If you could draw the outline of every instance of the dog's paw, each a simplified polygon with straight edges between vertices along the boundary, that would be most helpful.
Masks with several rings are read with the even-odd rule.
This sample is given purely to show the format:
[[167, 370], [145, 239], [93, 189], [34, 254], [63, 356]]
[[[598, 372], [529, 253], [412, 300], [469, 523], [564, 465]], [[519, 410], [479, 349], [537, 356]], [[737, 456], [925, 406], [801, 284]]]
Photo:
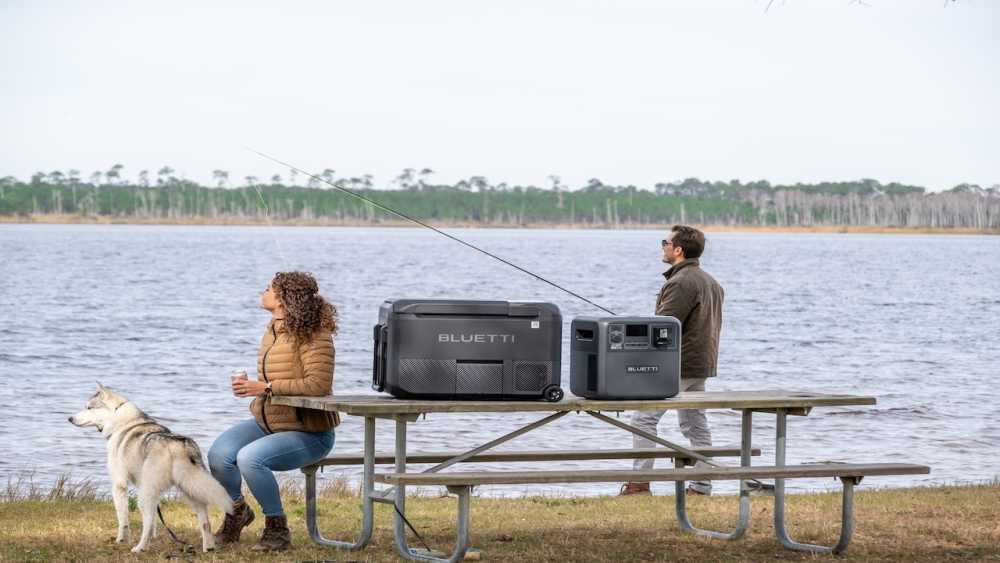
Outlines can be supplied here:
[[132, 554], [133, 553], [139, 553], [143, 551], [145, 547], [141, 545], [137, 545], [131, 549]]

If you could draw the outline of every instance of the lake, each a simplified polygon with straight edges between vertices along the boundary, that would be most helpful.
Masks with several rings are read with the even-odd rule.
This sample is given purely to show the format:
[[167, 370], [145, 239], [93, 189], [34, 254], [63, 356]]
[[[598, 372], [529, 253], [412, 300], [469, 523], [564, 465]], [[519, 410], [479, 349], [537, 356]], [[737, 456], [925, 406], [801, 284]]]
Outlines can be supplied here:
[[[590, 305], [426, 229], [0, 224], [0, 304], [6, 318], [0, 327], [0, 397], [7, 413], [0, 428], [0, 477], [30, 476], [43, 485], [68, 472], [75, 479], [92, 478], [107, 491], [104, 442], [95, 430], [72, 427], [66, 418], [81, 408], [98, 381], [122, 393], [177, 432], [193, 437], [205, 452], [223, 428], [248, 416], [245, 401], [229, 394], [229, 371], [245, 366], [253, 373], [256, 348], [269, 315], [258, 307], [259, 295], [276, 271], [305, 270], [316, 274], [323, 292], [340, 310], [335, 393], [371, 393], [371, 329], [386, 298], [455, 298], [552, 301], [562, 309], [565, 339], [573, 316], [602, 314]], [[710, 233], [702, 264], [726, 289], [719, 376], [709, 381], [708, 390], [785, 388], [877, 396], [876, 407], [822, 408], [789, 420], [788, 461], [905, 461], [931, 465], [931, 475], [865, 479], [862, 487], [906, 486], [991, 480], [1000, 472], [1000, 236]], [[663, 280], [659, 231], [509, 230], [447, 230], [622, 314], [650, 315]], [[541, 417], [531, 413], [507, 415], [433, 415], [410, 426], [411, 451], [471, 447]], [[506, 445], [510, 448], [629, 448], [631, 435], [582, 415], [572, 415]], [[539, 492], [570, 495], [614, 494], [617, 484], [481, 488], [480, 494], [510, 495]], [[709, 411], [715, 445], [739, 442], [738, 412]], [[337, 431], [336, 452], [360, 452], [362, 440], [361, 420], [346, 416]], [[774, 416], [756, 415], [754, 439], [765, 450], [761, 464], [774, 459]], [[672, 412], [659, 425], [662, 436], [686, 445]], [[377, 443], [391, 452], [393, 428], [381, 421]], [[563, 344], [563, 388], [569, 390], [568, 343]], [[794, 482], [797, 488], [830, 488], [834, 481]], [[359, 469], [324, 472], [321, 477], [359, 477]], [[587, 467], [624, 468], [630, 462], [608, 461]], [[719, 485], [720, 492], [735, 492], [735, 483]], [[582, 468], [582, 463], [565, 462], [555, 467]], [[672, 491], [671, 484], [658, 484], [656, 491]]]

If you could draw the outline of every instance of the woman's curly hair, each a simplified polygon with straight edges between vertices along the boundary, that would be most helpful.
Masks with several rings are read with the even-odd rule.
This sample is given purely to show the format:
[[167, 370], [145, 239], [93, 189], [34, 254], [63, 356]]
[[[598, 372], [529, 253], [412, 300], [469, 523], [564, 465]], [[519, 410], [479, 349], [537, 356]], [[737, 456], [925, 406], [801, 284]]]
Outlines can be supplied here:
[[335, 334], [337, 330], [337, 309], [318, 293], [318, 285], [312, 274], [305, 272], [278, 272], [272, 280], [271, 285], [276, 296], [283, 306], [285, 326], [298, 344], [308, 342], [320, 329], [326, 329]]

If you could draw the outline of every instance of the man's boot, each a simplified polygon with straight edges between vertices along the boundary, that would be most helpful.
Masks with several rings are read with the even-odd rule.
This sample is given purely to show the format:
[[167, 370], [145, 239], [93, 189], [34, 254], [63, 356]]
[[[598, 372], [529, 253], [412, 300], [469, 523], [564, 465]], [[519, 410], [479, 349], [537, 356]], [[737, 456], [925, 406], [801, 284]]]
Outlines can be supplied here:
[[687, 486], [686, 491], [688, 495], [707, 496], [711, 496], [711, 484], [707, 482], [690, 482]]
[[256, 517], [253, 511], [243, 499], [234, 503], [233, 508], [233, 514], [226, 514], [224, 521], [219, 529], [215, 534], [215, 540], [217, 544], [238, 543], [242, 529], [250, 525]]
[[281, 516], [265, 516], [265, 526], [262, 535], [257, 544], [250, 549], [258, 552], [271, 551], [284, 551], [291, 548], [291, 544], [290, 531], [287, 525], [287, 517], [283, 515]]
[[650, 483], [634, 482], [628, 482], [621, 487], [620, 496], [639, 495], [651, 495]]

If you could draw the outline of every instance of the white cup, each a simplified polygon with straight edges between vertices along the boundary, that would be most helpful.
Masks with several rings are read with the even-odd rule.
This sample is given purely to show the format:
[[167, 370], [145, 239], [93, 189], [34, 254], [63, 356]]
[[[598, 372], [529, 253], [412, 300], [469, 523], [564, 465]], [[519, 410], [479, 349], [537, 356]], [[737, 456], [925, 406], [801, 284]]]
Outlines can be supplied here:
[[[248, 376], [247, 372], [244, 368], [243, 370], [236, 370], [231, 373], [231, 387], [237, 380], [247, 380]], [[235, 394], [237, 393], [233, 390], [234, 396], [238, 399], [243, 398]]]

